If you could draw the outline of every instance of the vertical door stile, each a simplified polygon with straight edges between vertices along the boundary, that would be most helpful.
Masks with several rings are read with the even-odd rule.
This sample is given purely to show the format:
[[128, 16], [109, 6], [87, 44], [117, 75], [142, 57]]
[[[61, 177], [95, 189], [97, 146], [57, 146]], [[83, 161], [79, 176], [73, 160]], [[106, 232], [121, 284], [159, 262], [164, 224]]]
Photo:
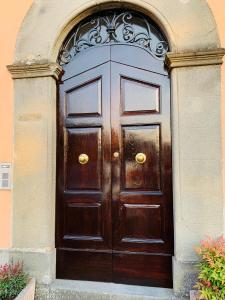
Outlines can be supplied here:
[[105, 197], [103, 198], [102, 217], [104, 221], [103, 226], [105, 227], [104, 232], [106, 232], [106, 237], [105, 235], [106, 240], [107, 248], [108, 249], [112, 260], [112, 234], [111, 227], [112, 229], [111, 210], [111, 139], [110, 108], [109, 110], [110, 104], [110, 96], [111, 98], [110, 89], [110, 62], [108, 62], [106, 66], [106, 73], [102, 77], [102, 84], [101, 88], [102, 98], [102, 103], [103, 125], [103, 129], [102, 133], [103, 137], [103, 144], [101, 145], [103, 154], [103, 160], [102, 171], [103, 181], [102, 179], [103, 184], [102, 188], [104, 192]]
[[118, 76], [115, 76], [114, 67], [113, 61], [111, 64], [111, 121], [112, 143], [112, 220], [113, 224], [112, 228], [113, 234], [113, 253], [114, 250], [115, 236], [120, 233], [118, 231], [120, 219], [118, 215], [121, 213], [120, 206], [119, 196], [120, 190], [120, 177], [121, 163], [123, 158], [121, 149], [120, 124], [120, 84]]

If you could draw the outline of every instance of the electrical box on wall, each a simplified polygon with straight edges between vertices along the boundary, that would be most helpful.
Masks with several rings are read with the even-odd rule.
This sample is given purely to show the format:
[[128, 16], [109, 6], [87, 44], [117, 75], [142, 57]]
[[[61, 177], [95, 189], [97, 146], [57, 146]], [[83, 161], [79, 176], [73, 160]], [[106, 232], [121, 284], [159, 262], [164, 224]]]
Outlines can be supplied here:
[[0, 163], [0, 190], [10, 190], [11, 188], [11, 163]]

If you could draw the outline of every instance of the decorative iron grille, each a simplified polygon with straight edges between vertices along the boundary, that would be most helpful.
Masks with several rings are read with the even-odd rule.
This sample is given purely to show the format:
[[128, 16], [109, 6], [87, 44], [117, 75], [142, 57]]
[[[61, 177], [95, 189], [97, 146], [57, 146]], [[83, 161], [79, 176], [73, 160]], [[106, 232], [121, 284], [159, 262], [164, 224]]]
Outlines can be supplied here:
[[93, 15], [77, 25], [68, 36], [60, 51], [58, 60], [60, 65], [68, 64], [77, 54], [88, 48], [105, 45], [116, 44], [128, 44], [137, 46], [144, 49], [157, 59], [164, 60], [165, 56], [169, 49], [167, 40], [156, 25], [148, 18], [141, 14], [130, 11], [104, 11], [106, 12]]

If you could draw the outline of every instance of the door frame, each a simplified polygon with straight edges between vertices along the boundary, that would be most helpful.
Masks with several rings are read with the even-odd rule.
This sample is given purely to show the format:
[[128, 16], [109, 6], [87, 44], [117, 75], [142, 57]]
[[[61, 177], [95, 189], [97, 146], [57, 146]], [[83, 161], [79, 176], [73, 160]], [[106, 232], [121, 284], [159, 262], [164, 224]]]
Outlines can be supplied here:
[[[40, 0], [38, 4], [34, 3], [26, 16], [18, 36], [13, 65], [7, 66], [14, 80], [14, 159], [12, 237], [12, 249], [6, 250], [7, 257], [22, 257], [26, 266], [39, 282], [48, 284], [55, 279], [55, 244], [54, 240], [55, 214], [56, 110], [57, 81], [62, 71], [56, 60], [61, 44], [72, 27], [85, 17], [97, 11], [113, 7], [125, 7], [142, 12], [151, 17], [162, 29], [166, 35], [172, 52], [167, 55], [167, 64], [171, 71], [172, 134], [174, 214], [175, 238], [175, 252], [173, 268], [174, 292], [180, 293], [192, 286], [195, 270], [196, 257], [192, 248], [206, 234], [214, 236], [221, 234], [224, 230], [223, 201], [222, 146], [220, 106], [221, 100], [220, 72], [224, 50], [219, 48], [220, 43], [214, 18], [206, 1], [173, 1], [170, 7], [166, 7], [163, 0], [148, 0], [110, 1], [106, 0], [90, 1], [86, 0], [68, 1], [68, 5], [62, 8], [60, 0], [56, 0], [54, 7], [47, 0]], [[188, 143], [187, 135], [194, 128], [189, 125], [190, 116], [195, 129], [192, 133], [192, 144]], [[213, 141], [217, 141], [213, 150], [213, 162], [208, 150]], [[216, 209], [209, 215], [212, 202]], [[191, 31], [186, 31], [188, 24], [192, 24]], [[213, 182], [212, 189], [205, 188]], [[193, 184], [200, 178], [199, 185]], [[190, 103], [193, 110], [190, 115]], [[180, 15], [175, 13], [180, 8]]]

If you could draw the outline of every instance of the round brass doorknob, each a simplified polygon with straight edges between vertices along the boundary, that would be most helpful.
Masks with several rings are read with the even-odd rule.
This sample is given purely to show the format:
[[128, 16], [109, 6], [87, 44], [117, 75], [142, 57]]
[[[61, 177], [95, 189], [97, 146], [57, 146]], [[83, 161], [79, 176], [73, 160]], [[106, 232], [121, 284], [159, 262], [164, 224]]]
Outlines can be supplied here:
[[113, 154], [114, 158], [118, 158], [119, 156], [119, 152], [114, 152]]
[[146, 160], [146, 155], [143, 153], [138, 153], [135, 157], [136, 162], [139, 164], [143, 164]]
[[78, 158], [79, 163], [82, 164], [86, 164], [89, 160], [89, 158], [87, 154], [80, 154]]

